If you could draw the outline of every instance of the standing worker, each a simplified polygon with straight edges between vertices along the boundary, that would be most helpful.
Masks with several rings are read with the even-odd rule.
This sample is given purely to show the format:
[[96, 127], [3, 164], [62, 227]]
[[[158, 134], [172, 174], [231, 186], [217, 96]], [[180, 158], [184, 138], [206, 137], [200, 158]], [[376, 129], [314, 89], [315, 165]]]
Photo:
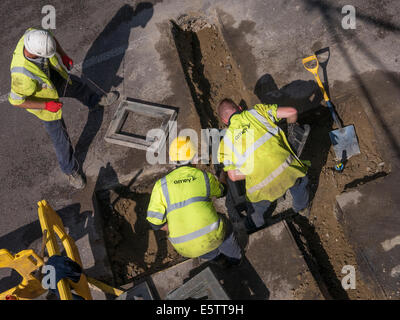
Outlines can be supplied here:
[[[119, 95], [113, 92], [107, 95], [99, 96], [86, 85], [82, 83], [78, 77], [67, 74], [73, 67], [73, 62], [63, 50], [55, 38], [49, 31], [33, 28], [29, 28], [19, 41], [13, 55], [10, 69], [11, 73], [11, 90], [9, 96], [9, 102], [13, 105], [25, 109], [36, 116], [41, 120], [53, 143], [61, 170], [68, 176], [69, 183], [75, 188], [80, 189], [85, 188], [85, 181], [79, 169], [79, 165], [74, 155], [74, 151], [62, 117], [63, 102], [59, 101], [59, 97], [76, 97], [92, 111], [99, 105], [104, 106], [110, 105], [118, 99]], [[61, 57], [62, 65], [57, 55]]]
[[147, 214], [147, 219], [155, 230], [169, 231], [169, 239], [176, 251], [184, 257], [193, 258], [198, 257], [212, 261], [225, 267], [239, 264], [242, 257], [241, 250], [231, 227], [227, 220], [218, 214], [213, 205], [211, 197], [222, 197], [226, 191], [224, 185], [218, 181], [214, 175], [200, 170], [191, 165], [197, 152], [195, 147], [189, 137], [177, 137], [171, 144], [169, 151], [170, 160], [178, 164], [177, 168], [161, 179], [156, 182], [152, 192]]
[[288, 188], [293, 196], [293, 210], [298, 213], [308, 218], [309, 212], [308, 202], [309, 202], [307, 167], [298, 158], [292, 150], [283, 131], [278, 127], [277, 122], [285, 118], [289, 124], [297, 122], [297, 110], [292, 107], [279, 107], [275, 104], [270, 105], [258, 104], [250, 111], [243, 111], [230, 99], [223, 99], [218, 107], [218, 113], [222, 121], [228, 128], [220, 144], [218, 153], [219, 161], [225, 165], [224, 169], [232, 181], [245, 180], [247, 204], [247, 216], [244, 224], [250, 233], [265, 225], [264, 215], [271, 203], [285, 194]]

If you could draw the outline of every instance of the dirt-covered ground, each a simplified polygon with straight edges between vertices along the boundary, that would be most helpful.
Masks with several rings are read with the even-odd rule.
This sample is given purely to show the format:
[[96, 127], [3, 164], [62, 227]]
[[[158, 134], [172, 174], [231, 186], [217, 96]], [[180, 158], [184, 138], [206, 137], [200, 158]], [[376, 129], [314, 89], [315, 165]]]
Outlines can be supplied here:
[[309, 171], [313, 199], [309, 224], [300, 219], [297, 223], [298, 230], [312, 255], [318, 263], [319, 270], [332, 295], [337, 298], [364, 299], [370, 299], [374, 298], [372, 293], [361, 279], [357, 279], [357, 286], [356, 290], [343, 291], [340, 281], [343, 277], [342, 270], [343, 266], [350, 265], [357, 267], [356, 257], [353, 249], [345, 237], [341, 226], [337, 219], [336, 212], [336, 196], [343, 192], [356, 186], [387, 174], [391, 171], [383, 161], [377, 150], [373, 130], [357, 98], [350, 95], [340, 99], [336, 106], [338, 113], [345, 125], [354, 124], [358, 138], [361, 154], [353, 157], [348, 160], [342, 173], [335, 171], [334, 167], [336, 163], [333, 150], [330, 145], [329, 131], [333, 130], [331, 117], [325, 106], [302, 116], [300, 120], [311, 124], [311, 133], [303, 154], [302, 158], [310, 160], [312, 165]]
[[[354, 124], [358, 136], [361, 154], [353, 157], [345, 164], [345, 169], [341, 174], [334, 170], [335, 160], [328, 132], [334, 129], [329, 111], [322, 105], [305, 112], [299, 118], [299, 123], [307, 123], [311, 125], [312, 130], [302, 158], [311, 161], [312, 165], [309, 172], [313, 197], [310, 223], [298, 219], [293, 222], [296, 230], [304, 240], [313, 259], [332, 298], [368, 299], [374, 296], [359, 278], [357, 290], [343, 291], [340, 280], [344, 277], [341, 272], [344, 265], [357, 265], [354, 252], [344, 236], [343, 231], [335, 216], [335, 197], [342, 192], [359, 184], [387, 174], [390, 170], [379, 155], [373, 130], [357, 98], [349, 94], [340, 98], [336, 103], [337, 112], [345, 125]], [[215, 114], [216, 106], [221, 99], [227, 97], [244, 106], [260, 102], [256, 100], [254, 93], [260, 98], [269, 92], [259, 92], [260, 89], [246, 88], [242, 80], [241, 70], [232, 57], [217, 27], [208, 23], [197, 17], [185, 16], [179, 19], [173, 29], [176, 44], [192, 95], [204, 127], [214, 123], [220, 125]], [[299, 85], [291, 92], [292, 96], [302, 97], [303, 86]], [[276, 89], [268, 85], [260, 88], [265, 90]], [[304, 102], [304, 98], [300, 98], [300, 110]]]
[[[299, 116], [299, 122], [311, 124], [311, 133], [301, 159], [310, 160], [312, 164], [309, 173], [312, 196], [312, 208], [309, 222], [299, 218], [289, 221], [289, 226], [309, 264], [310, 268], [317, 272], [320, 281], [324, 282], [331, 297], [337, 299], [370, 299], [375, 297], [361, 279], [357, 279], [357, 290], [344, 291], [341, 284], [343, 266], [350, 265], [357, 266], [354, 250], [348, 242], [335, 215], [335, 197], [344, 191], [389, 173], [391, 169], [382, 159], [377, 150], [373, 130], [357, 98], [349, 94], [342, 94], [335, 103], [337, 112], [345, 125], [354, 124], [358, 136], [361, 154], [353, 157], [346, 162], [344, 171], [340, 174], [334, 170], [335, 160], [328, 132], [334, 129], [329, 111], [317, 102], [311, 110], [306, 110]], [[236, 64], [223, 39], [218, 27], [199, 16], [193, 15], [185, 15], [171, 23], [171, 31], [185, 76], [202, 128], [223, 127], [216, 115], [216, 107], [221, 99], [228, 97], [245, 107], [260, 102], [255, 96], [261, 97], [269, 92], [261, 93], [246, 87], [243, 82], [240, 67]], [[135, 279], [162, 269], [183, 260], [173, 249], [167, 240], [166, 232], [153, 232], [145, 220], [146, 212], [152, 185], [156, 179], [147, 182], [145, 189], [125, 188], [117, 188], [112, 191], [105, 191], [98, 195], [104, 210], [106, 243], [114, 273], [119, 284]], [[270, 90], [271, 86], [263, 86], [264, 90]], [[301, 91], [305, 89], [300, 86], [296, 90]], [[215, 171], [210, 166], [208, 170]]]
[[145, 276], [166, 268], [183, 260], [172, 247], [167, 238], [166, 232], [162, 231], [153, 231], [146, 219], [147, 208], [150, 198], [153, 179], [149, 179], [149, 183], [139, 189], [126, 187], [121, 185], [109, 190], [101, 191], [97, 193], [97, 198], [101, 207], [101, 211], [103, 216], [105, 241], [115, 280], [117, 285], [122, 285], [132, 281], [138, 280]]

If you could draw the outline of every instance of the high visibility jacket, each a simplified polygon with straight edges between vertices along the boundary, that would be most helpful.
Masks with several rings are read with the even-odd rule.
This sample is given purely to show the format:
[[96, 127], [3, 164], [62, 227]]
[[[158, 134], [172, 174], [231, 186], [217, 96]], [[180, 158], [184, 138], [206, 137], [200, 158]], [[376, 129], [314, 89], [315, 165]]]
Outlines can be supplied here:
[[[27, 98], [34, 101], [48, 101], [52, 100], [57, 101], [59, 97], [57, 90], [47, 74], [44, 73], [37, 65], [25, 58], [23, 51], [24, 51], [24, 35], [19, 41], [13, 55], [10, 69], [11, 73], [11, 89], [8, 100], [13, 105], [19, 105], [25, 102]], [[62, 116], [62, 109], [55, 113], [42, 109], [25, 109], [34, 114], [42, 120], [47, 121], [59, 120]], [[48, 58], [49, 66], [57, 71], [62, 77], [66, 79], [68, 78], [68, 74], [59, 60], [56, 53], [52, 58]], [[29, 31], [35, 28], [30, 28], [25, 33]]]
[[170, 241], [178, 253], [185, 257], [192, 258], [198, 257], [207, 253], [219, 247], [224, 240], [225, 232], [225, 224], [216, 211], [211, 200], [212, 196], [220, 197], [223, 191], [223, 187], [213, 175], [189, 166], [184, 166], [174, 170], [163, 178], [157, 181], [153, 189], [147, 213], [147, 219], [151, 224], [160, 226], [166, 223], [168, 224], [169, 238]]
[[256, 104], [252, 110], [248, 111], [244, 111], [231, 117], [229, 126], [219, 146], [218, 157], [219, 161], [225, 164], [224, 171], [238, 170], [246, 176], [246, 195], [248, 200], [252, 202], [256, 202], [264, 200], [273, 201], [280, 197], [291, 187], [295, 184], [297, 178], [305, 176], [307, 168], [297, 157], [291, 148], [284, 133], [276, 124], [280, 119], [277, 118], [277, 105], [270, 105]]

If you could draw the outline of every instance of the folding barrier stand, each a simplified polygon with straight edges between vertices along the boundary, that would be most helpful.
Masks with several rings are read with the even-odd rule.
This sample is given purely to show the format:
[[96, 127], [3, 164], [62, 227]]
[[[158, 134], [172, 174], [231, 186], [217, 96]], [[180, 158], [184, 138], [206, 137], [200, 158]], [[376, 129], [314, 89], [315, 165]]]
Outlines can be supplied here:
[[32, 273], [43, 265], [43, 260], [32, 250], [24, 250], [13, 256], [7, 249], [0, 249], [0, 268], [10, 268], [16, 270], [23, 278], [22, 282], [16, 286], [4, 292], [0, 293], [0, 300], [7, 300], [7, 296], [12, 296], [16, 300], [28, 300], [36, 298], [47, 291], [42, 287], [41, 282]]
[[[35, 271], [40, 270], [44, 263], [43, 258], [38, 256], [32, 249], [24, 250], [13, 256], [7, 249], [0, 249], [0, 268], [10, 268], [16, 270], [23, 278], [22, 282], [16, 286], [4, 292], [0, 293], [0, 300], [7, 300], [8, 298], [16, 300], [30, 300], [38, 297], [48, 290], [42, 287], [41, 279], [32, 274]], [[61, 219], [55, 211], [51, 207], [45, 199], [38, 203], [38, 214], [43, 236], [42, 254], [44, 257], [44, 246], [46, 247], [49, 257], [61, 254], [57, 239], [57, 236], [62, 244], [68, 257], [72, 260], [79, 264], [82, 269], [82, 264], [78, 249], [73, 239], [66, 233]], [[80, 279], [77, 283], [67, 279], [62, 279], [57, 283], [57, 287], [61, 300], [73, 300], [71, 288], [80, 296], [86, 300], [92, 300], [92, 298], [89, 286], [94, 287], [103, 292], [117, 296], [123, 295], [124, 291], [112, 287], [98, 280], [88, 277], [82, 272]]]
[[[60, 255], [60, 250], [57, 241], [56, 235], [57, 235], [65, 249], [66, 253], [69, 258], [77, 263], [82, 267], [82, 264], [79, 252], [74, 241], [66, 232], [60, 217], [57, 214], [48, 204], [46, 200], [38, 201], [38, 212], [40, 224], [43, 232], [46, 236], [45, 242], [49, 257], [56, 255]], [[92, 300], [92, 298], [86, 277], [83, 272], [78, 283], [65, 279], [60, 280], [57, 284], [58, 291], [60, 295], [61, 300], [72, 300], [72, 297], [70, 288], [72, 287], [78, 295], [82, 297], [86, 300]]]

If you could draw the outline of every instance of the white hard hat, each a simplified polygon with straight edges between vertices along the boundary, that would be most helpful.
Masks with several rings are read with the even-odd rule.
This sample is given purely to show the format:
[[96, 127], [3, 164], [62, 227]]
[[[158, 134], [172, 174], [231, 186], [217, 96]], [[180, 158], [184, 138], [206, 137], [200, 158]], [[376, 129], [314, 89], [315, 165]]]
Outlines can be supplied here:
[[55, 41], [49, 32], [42, 30], [31, 30], [25, 34], [24, 41], [25, 48], [32, 54], [42, 57], [46, 58], [50, 58], [55, 55], [56, 49], [56, 45]]

